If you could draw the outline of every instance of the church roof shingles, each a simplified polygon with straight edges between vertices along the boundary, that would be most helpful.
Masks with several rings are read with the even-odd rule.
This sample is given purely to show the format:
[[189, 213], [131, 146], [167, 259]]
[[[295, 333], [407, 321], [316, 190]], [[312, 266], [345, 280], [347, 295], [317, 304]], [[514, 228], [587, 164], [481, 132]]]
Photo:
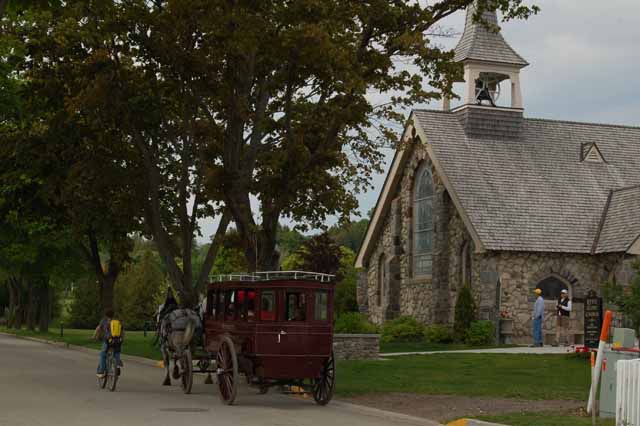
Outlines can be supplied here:
[[[475, 14], [476, 3], [474, 2], [469, 8], [467, 12], [464, 33], [455, 49], [454, 61], [475, 60], [516, 65], [523, 67], [528, 65], [527, 61], [518, 54], [505, 40], [500, 32], [495, 32], [489, 29], [481, 22], [477, 22], [473, 19]], [[496, 12], [486, 11], [482, 14], [482, 19], [491, 25], [498, 26], [498, 21]]]
[[640, 185], [634, 186], [611, 191], [611, 197], [603, 216], [602, 227], [595, 245], [595, 253], [616, 252], [627, 251], [640, 235]]
[[[520, 138], [483, 137], [466, 133], [460, 112], [415, 110], [416, 123], [422, 130], [469, 219], [486, 249], [499, 250], [590, 253], [602, 223], [597, 252], [625, 251], [627, 242], [632, 242], [640, 231], [640, 188], [614, 192], [606, 219], [602, 222], [603, 212], [611, 190], [640, 185], [640, 127], [631, 127], [523, 118]], [[581, 150], [584, 143], [596, 143], [608, 163], [581, 162]]]

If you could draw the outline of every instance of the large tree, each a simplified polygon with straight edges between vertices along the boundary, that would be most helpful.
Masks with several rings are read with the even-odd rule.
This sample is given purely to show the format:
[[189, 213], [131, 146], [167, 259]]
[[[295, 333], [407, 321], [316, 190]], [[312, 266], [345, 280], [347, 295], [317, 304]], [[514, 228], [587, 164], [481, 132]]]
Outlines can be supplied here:
[[[258, 1], [246, 0], [219, 1], [197, 0], [188, 2], [139, 0], [126, 3], [127, 12], [136, 11], [127, 36], [136, 48], [136, 63], [148, 70], [145, 78], [154, 77], [151, 86], [173, 99], [178, 118], [164, 119], [158, 129], [176, 131], [183, 145], [198, 134], [209, 143], [208, 172], [210, 198], [223, 201], [243, 239], [247, 263], [263, 270], [277, 268], [276, 242], [279, 219], [287, 216], [303, 226], [318, 227], [333, 213], [347, 219], [357, 206], [356, 194], [367, 186], [370, 174], [380, 170], [382, 155], [378, 147], [396, 140], [395, 125], [404, 119], [401, 108], [435, 99], [450, 93], [452, 82], [461, 76], [461, 67], [452, 61], [453, 54], [429, 40], [443, 18], [469, 5], [473, 0], [442, 0], [424, 4], [415, 1], [285, 0]], [[478, 0], [478, 19], [486, 8], [500, 8], [508, 18], [529, 16], [531, 9], [522, 5], [520, 0]], [[131, 132], [140, 147], [149, 150], [164, 137], [140, 127]], [[369, 94], [383, 94], [389, 101], [376, 105]], [[251, 200], [257, 198], [259, 215], [252, 209]]]
[[132, 245], [129, 235], [140, 228], [141, 204], [135, 186], [140, 176], [127, 145], [120, 143], [121, 135], [117, 128], [93, 119], [73, 103], [73, 98], [83, 91], [82, 81], [93, 78], [90, 71], [95, 65], [90, 52], [96, 52], [96, 39], [100, 32], [91, 33], [90, 29], [81, 28], [83, 10], [80, 3], [63, 6], [54, 2], [26, 2], [21, 7], [14, 3], [2, 23], [0, 46], [10, 46], [4, 52], [3, 78], [13, 88], [15, 109], [6, 114], [0, 130], [4, 143], [2, 159], [15, 176], [29, 176], [40, 188], [43, 207], [39, 214], [58, 224], [68, 226], [84, 258], [96, 276], [100, 289], [102, 306], [106, 309], [113, 307], [113, 291], [116, 279], [127, 262]]

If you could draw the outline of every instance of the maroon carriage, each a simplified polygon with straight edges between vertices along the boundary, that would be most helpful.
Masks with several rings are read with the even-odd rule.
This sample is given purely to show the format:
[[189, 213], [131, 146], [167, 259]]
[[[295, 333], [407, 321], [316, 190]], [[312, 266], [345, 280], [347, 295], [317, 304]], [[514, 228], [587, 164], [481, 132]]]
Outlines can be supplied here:
[[333, 302], [334, 284], [331, 275], [296, 271], [279, 271], [248, 274], [222, 276], [208, 286], [205, 320], [204, 348], [208, 353], [216, 354], [216, 371], [221, 400], [227, 404], [232, 404], [236, 397], [240, 374], [245, 376], [248, 384], [259, 389], [260, 393], [266, 393], [271, 386], [278, 386], [290, 392], [310, 392], [319, 405], [326, 405], [332, 398], [335, 380], [335, 365], [332, 351], [333, 331]]

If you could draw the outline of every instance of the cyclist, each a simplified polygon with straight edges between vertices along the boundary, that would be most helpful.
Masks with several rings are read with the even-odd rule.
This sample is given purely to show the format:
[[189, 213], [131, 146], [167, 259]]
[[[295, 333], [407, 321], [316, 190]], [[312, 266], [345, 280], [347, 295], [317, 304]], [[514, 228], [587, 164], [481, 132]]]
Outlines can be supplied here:
[[[93, 338], [97, 340], [100, 339], [103, 343], [102, 348], [100, 353], [99, 364], [97, 371], [97, 376], [100, 378], [104, 378], [106, 371], [106, 355], [110, 347], [112, 348], [118, 367], [122, 368], [123, 366], [120, 357], [121, 347], [124, 336], [124, 330], [121, 326], [120, 322], [114, 319], [114, 312], [112, 309], [105, 311], [105, 316], [96, 327]], [[119, 326], [119, 336], [113, 336], [112, 331], [112, 321], [117, 322]]]

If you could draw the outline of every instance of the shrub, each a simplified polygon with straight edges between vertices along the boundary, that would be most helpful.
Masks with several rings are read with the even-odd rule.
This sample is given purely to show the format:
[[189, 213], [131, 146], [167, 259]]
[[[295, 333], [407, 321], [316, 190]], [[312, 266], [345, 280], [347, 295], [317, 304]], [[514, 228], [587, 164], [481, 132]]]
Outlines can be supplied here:
[[164, 287], [164, 276], [159, 261], [149, 249], [142, 253], [140, 258], [135, 260], [120, 276], [116, 284], [115, 297], [116, 314], [128, 330], [142, 330], [146, 322], [153, 323], [156, 311], [158, 295]]
[[490, 345], [495, 343], [495, 328], [493, 322], [489, 321], [473, 321], [467, 331], [465, 341], [468, 344], [475, 346], [486, 345]]
[[334, 333], [355, 334], [374, 334], [378, 333], [378, 327], [375, 325], [369, 322], [365, 315], [357, 312], [350, 312], [341, 314], [336, 318], [334, 328]]
[[418, 342], [424, 339], [425, 326], [417, 321], [415, 318], [408, 316], [404, 316], [385, 323], [382, 328], [381, 342], [385, 343], [396, 342]]
[[424, 334], [424, 338], [427, 342], [432, 343], [451, 343], [453, 340], [453, 334], [450, 328], [446, 326], [442, 325], [435, 324], [425, 327]]
[[91, 329], [96, 327], [102, 316], [102, 310], [100, 304], [99, 288], [95, 280], [87, 279], [79, 282], [74, 285], [72, 292], [72, 300], [69, 311], [69, 318], [70, 322], [69, 326], [76, 328], [87, 328]]
[[470, 327], [472, 322], [476, 319], [476, 307], [471, 290], [471, 287], [467, 284], [465, 284], [460, 291], [455, 305], [454, 328], [454, 335], [456, 339], [461, 341], [465, 339], [467, 331]]

